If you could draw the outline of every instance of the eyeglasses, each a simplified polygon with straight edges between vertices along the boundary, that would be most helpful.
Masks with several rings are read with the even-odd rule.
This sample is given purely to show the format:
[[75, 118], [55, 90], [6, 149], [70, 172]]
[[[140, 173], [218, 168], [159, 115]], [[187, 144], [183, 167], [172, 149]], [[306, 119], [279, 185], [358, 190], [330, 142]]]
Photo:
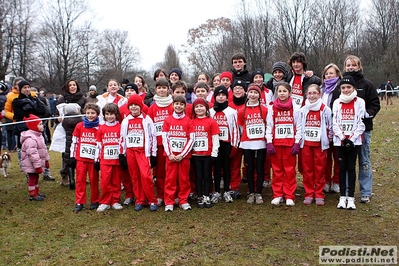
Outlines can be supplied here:
[[307, 92], [307, 95], [317, 95], [321, 92]]

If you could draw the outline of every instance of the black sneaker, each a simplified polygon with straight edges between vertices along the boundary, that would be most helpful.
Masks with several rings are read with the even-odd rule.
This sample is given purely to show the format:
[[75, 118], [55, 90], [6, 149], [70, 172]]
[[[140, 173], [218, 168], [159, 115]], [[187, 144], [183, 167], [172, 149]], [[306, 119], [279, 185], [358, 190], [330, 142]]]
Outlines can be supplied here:
[[82, 210], [83, 208], [83, 204], [76, 204], [73, 210], [74, 213], [76, 213]]
[[43, 198], [46, 198], [46, 195], [44, 194], [38, 193], [38, 197], [39, 196]]
[[90, 210], [94, 210], [98, 208], [99, 204], [98, 202], [93, 202], [95, 203], [91, 203], [90, 206]]
[[48, 181], [55, 181], [55, 178], [49, 175], [44, 175], [43, 178], [43, 180]]
[[198, 208], [204, 208], [205, 206], [204, 200], [203, 197], [199, 197], [197, 200], [197, 204]]
[[32, 201], [43, 201], [44, 199], [45, 198], [39, 195], [33, 197], [29, 197], [29, 200]]

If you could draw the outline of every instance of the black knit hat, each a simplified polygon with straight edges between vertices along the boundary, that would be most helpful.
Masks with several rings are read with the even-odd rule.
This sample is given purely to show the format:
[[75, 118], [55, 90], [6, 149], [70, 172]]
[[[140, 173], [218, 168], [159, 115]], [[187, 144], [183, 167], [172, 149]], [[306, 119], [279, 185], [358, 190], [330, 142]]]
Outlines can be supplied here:
[[29, 82], [25, 81], [27, 80], [23, 80], [19, 82], [18, 85], [19, 90], [22, 90], [20, 89], [27, 85], [30, 86]]
[[286, 63], [282, 62], [277, 62], [273, 64], [272, 70], [272, 74], [277, 70], [279, 70], [284, 73], [285, 76], [287, 73], [287, 68]]
[[234, 87], [239, 86], [243, 87], [246, 93], [247, 89], [247, 85], [245, 80], [238, 78], [236, 80], [235, 78], [233, 85], [232, 84], [231, 88], [234, 89]]
[[340, 81], [340, 86], [344, 84], [349, 84], [353, 86], [354, 87], [356, 87], [356, 85], [355, 81], [353, 77], [349, 75], [345, 75]]
[[128, 83], [127, 84], [124, 89], [124, 91], [125, 93], [127, 89], [131, 89], [135, 90], [136, 94], [140, 93], [138, 91], [138, 86], [134, 83], [130, 82]]
[[260, 69], [256, 69], [252, 72], [251, 77], [251, 83], [255, 82], [254, 81], [254, 79], [255, 75], [259, 75], [258, 74], [262, 76], [264, 80], [264, 72]]
[[216, 87], [214, 91], [214, 98], [216, 99], [217, 96], [222, 93], [226, 95], [227, 98], [228, 96], [228, 92], [227, 88], [223, 85], [220, 85]]
[[123, 79], [121, 84], [128, 84], [130, 81], [129, 80], [125, 78], [126, 79]]
[[170, 76], [172, 73], [176, 73], [179, 77], [180, 80], [182, 77], [182, 71], [181, 70], [177, 68], [173, 68], [170, 72], [169, 75], [169, 79], [170, 77]]

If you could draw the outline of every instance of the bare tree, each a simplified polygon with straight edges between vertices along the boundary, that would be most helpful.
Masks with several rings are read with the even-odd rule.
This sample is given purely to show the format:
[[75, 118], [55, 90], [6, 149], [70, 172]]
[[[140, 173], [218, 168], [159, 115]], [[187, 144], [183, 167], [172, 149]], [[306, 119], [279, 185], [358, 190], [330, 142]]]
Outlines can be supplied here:
[[172, 45], [168, 45], [165, 52], [164, 59], [160, 66], [167, 71], [169, 71], [174, 68], [177, 68], [182, 69], [181, 67], [180, 60], [176, 51], [175, 47]]
[[16, 16], [17, 10], [15, 6], [15, 1], [9, 0], [3, 0], [0, 6], [0, 67], [0, 80], [5, 80], [5, 77], [8, 72], [9, 66], [11, 61], [13, 50], [15, 43], [15, 38], [14, 40], [17, 23]]

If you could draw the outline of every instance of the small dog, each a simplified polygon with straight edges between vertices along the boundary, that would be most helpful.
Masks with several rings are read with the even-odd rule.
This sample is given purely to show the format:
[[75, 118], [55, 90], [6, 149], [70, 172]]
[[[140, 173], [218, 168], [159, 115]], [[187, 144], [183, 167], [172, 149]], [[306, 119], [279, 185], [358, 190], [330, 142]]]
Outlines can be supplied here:
[[8, 168], [10, 168], [11, 164], [11, 155], [9, 153], [5, 152], [1, 155], [0, 160], [0, 166], [2, 169], [3, 175], [4, 177], [8, 177]]

